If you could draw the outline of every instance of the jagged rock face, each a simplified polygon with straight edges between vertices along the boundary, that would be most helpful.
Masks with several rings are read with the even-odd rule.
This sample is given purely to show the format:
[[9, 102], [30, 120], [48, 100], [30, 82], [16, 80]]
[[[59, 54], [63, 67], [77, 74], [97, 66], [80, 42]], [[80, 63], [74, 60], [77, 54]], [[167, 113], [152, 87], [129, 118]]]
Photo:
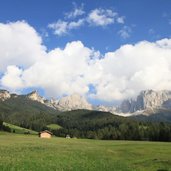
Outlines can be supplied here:
[[131, 108], [131, 101], [129, 100], [124, 100], [121, 104], [120, 108], [121, 112], [126, 113], [130, 112]]
[[9, 92], [5, 90], [0, 90], [0, 100], [4, 101], [10, 98], [11, 96]]
[[116, 108], [115, 107], [107, 106], [100, 105], [95, 107], [94, 106], [94, 110], [100, 111], [107, 112], [115, 113], [116, 112]]
[[119, 109], [120, 112], [127, 113], [131, 113], [135, 112], [139, 110], [146, 110], [159, 108], [166, 107], [171, 107], [171, 91], [165, 91], [167, 90], [161, 91], [145, 90], [147, 91], [142, 91], [137, 97], [136, 99], [126, 100], [123, 101]]
[[[118, 108], [106, 106], [100, 105], [102, 106], [94, 106], [94, 107], [90, 104], [89, 104], [85, 98], [77, 94], [72, 94], [74, 95], [64, 97], [59, 100], [56, 100], [52, 99], [48, 100], [40, 96], [37, 91], [34, 91], [29, 94], [25, 95], [25, 97], [31, 99], [31, 100], [39, 102], [49, 107], [51, 107], [60, 111], [67, 111], [79, 109], [97, 110], [99, 111], [112, 112], [110, 113], [126, 116], [127, 114], [131, 115], [136, 114], [144, 114], [148, 115], [148, 113], [154, 113], [155, 110], [163, 108], [164, 109], [171, 109], [171, 91], [161, 91], [145, 90], [147, 91], [142, 91], [135, 99], [125, 100], [124, 100]], [[21, 95], [14, 94], [10, 94], [8, 91], [4, 90], [0, 90], [0, 101], [4, 101], [10, 98], [16, 98]]]
[[55, 109], [57, 109], [58, 104], [58, 100], [51, 99], [49, 100], [44, 100], [44, 104]]
[[101, 105], [98, 106], [93, 109], [100, 111], [108, 112], [109, 110], [109, 108], [105, 106]]
[[55, 100], [53, 99], [47, 100], [39, 95], [37, 91], [35, 91], [27, 95], [28, 98], [32, 100], [37, 101], [46, 105], [47, 106], [51, 107], [60, 111], [66, 111], [78, 109], [86, 109], [91, 110], [92, 108], [91, 104], [88, 103], [85, 98], [84, 98], [77, 94], [72, 94], [74, 95], [64, 97], [59, 100]]
[[78, 109], [85, 109], [92, 110], [92, 105], [88, 103], [86, 99], [77, 94], [72, 94], [74, 95], [64, 97], [60, 99], [57, 105], [56, 106], [58, 110], [66, 111]]
[[28, 98], [34, 101], [37, 101], [44, 104], [45, 99], [39, 95], [37, 91], [34, 91], [27, 95]]

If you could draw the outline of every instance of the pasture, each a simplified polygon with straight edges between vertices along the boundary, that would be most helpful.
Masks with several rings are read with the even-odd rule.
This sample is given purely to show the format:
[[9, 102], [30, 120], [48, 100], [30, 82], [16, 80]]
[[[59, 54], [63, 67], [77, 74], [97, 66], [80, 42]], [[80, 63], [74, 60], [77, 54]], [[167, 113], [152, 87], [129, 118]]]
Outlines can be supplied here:
[[0, 132], [0, 170], [3, 171], [171, 171], [171, 143], [157, 142], [123, 141], [111, 141], [79, 139], [69, 139], [54, 137], [51, 139], [41, 139], [34, 135], [25, 135], [8, 133]]
[[28, 129], [14, 125], [9, 123], [3, 122], [4, 125], [9, 127], [13, 133], [15, 130], [15, 133], [20, 134], [28, 133], [31, 134], [37, 135], [38, 133], [38, 132]]

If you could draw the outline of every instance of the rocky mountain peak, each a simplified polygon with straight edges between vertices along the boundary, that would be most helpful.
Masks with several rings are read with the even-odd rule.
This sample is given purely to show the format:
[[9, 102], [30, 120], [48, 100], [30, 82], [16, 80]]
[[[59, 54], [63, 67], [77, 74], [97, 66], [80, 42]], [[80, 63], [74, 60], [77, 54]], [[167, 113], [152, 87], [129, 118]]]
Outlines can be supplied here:
[[34, 91], [28, 94], [27, 95], [28, 98], [34, 101], [37, 101], [44, 104], [45, 99], [38, 94], [38, 91]]
[[11, 97], [10, 93], [6, 90], [0, 90], [0, 100], [4, 101], [10, 98]]
[[116, 108], [111, 106], [97, 105], [99, 106], [94, 107], [95, 110], [100, 111], [106, 112], [115, 113], [116, 112]]
[[124, 100], [121, 104], [119, 111], [125, 113], [131, 113], [142, 110], [152, 110], [158, 108], [162, 108], [167, 103], [165, 102], [171, 101], [171, 91], [163, 90], [159, 91], [149, 90], [143, 90], [145, 91], [141, 91], [139, 95], [134, 99]]
[[72, 94], [72, 95], [64, 97], [59, 100], [57, 108], [60, 110], [66, 111], [67, 110], [83, 109], [93, 110], [92, 109], [92, 105], [88, 103], [86, 99], [78, 94]]

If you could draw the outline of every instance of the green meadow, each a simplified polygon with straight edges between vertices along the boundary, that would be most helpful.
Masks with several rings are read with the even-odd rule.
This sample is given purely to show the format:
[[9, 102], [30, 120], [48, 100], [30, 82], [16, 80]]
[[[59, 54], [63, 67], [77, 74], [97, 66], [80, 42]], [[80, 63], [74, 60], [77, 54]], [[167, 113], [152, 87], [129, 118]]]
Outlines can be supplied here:
[[35, 135], [25, 135], [0, 132], [0, 170], [3, 171], [171, 171], [171, 143], [157, 142], [124, 141], [107, 141], [99, 140], [77, 139], [69, 139], [54, 137], [50, 139], [41, 139]]
[[46, 128], [49, 128], [51, 130], [56, 130], [62, 128], [60, 125], [56, 124], [50, 124], [46, 126], [48, 127]]
[[37, 135], [38, 133], [38, 132], [28, 129], [14, 125], [9, 123], [3, 122], [4, 125], [9, 127], [10, 128], [12, 132], [14, 132], [18, 134], [22, 134], [26, 133], [33, 134]]

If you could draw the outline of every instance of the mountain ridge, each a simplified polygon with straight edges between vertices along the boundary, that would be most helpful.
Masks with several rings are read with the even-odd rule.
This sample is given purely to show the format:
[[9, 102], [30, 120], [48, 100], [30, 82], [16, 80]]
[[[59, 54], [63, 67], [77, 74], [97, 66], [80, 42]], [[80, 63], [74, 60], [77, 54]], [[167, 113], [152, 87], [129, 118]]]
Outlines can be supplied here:
[[136, 98], [123, 100], [123, 101], [119, 107], [109, 106], [100, 105], [98, 106], [94, 106], [87, 101], [85, 97], [78, 95], [80, 94], [71, 94], [73, 95], [63, 97], [60, 99], [54, 100], [56, 99], [51, 99], [49, 100], [39, 95], [38, 91], [33, 91], [29, 93], [24, 95], [10, 94], [10, 92], [6, 90], [0, 90], [0, 100], [5, 101], [11, 98], [16, 98], [22, 96], [33, 101], [34, 102], [35, 101], [54, 109], [58, 111], [69, 111], [81, 109], [92, 110], [107, 112], [118, 115], [127, 117], [132, 116], [141, 115], [145, 115], [147, 116], [156, 113], [156, 110], [167, 109], [171, 109], [171, 91], [167, 90], [153, 91], [155, 90], [144, 90], [139, 93]]
[[141, 91], [137, 97], [133, 99], [128, 99], [123, 101], [118, 109], [119, 112], [124, 113], [134, 113], [138, 111], [140, 111], [148, 113], [147, 111], [150, 110], [152, 111], [156, 109], [162, 109], [162, 108], [166, 109], [170, 109], [171, 107], [171, 91], [167, 90], [153, 91], [155, 90], [143, 90], [145, 91]]

